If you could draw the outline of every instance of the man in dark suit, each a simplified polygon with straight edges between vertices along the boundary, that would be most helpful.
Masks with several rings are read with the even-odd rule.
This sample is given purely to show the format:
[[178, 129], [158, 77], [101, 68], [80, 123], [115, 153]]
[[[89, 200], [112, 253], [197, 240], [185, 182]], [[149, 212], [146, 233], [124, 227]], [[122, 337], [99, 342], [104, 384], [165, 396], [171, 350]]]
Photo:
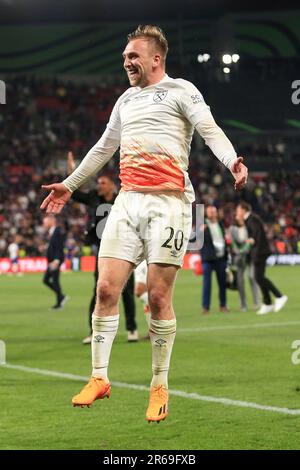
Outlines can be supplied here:
[[[254, 267], [254, 273], [255, 279], [262, 292], [263, 298], [263, 304], [256, 314], [263, 315], [273, 311], [277, 312], [282, 309], [288, 299], [287, 295], [283, 295], [278, 289], [265, 275], [266, 263], [267, 259], [271, 252], [263, 223], [259, 216], [251, 212], [251, 207], [247, 202], [242, 202], [238, 204], [236, 211], [237, 217], [244, 218], [252, 246], [250, 254]], [[275, 296], [275, 301], [274, 305], [272, 304], [271, 293]]]
[[206, 209], [206, 216], [204, 228], [204, 242], [201, 251], [203, 274], [202, 305], [204, 314], [208, 313], [210, 308], [211, 294], [211, 275], [214, 270], [216, 273], [219, 290], [219, 303], [221, 312], [228, 312], [229, 310], [226, 304], [226, 278], [227, 256], [227, 250], [223, 227], [218, 218], [218, 212], [216, 207], [209, 205]]
[[47, 215], [43, 221], [43, 225], [47, 232], [48, 238], [47, 258], [48, 266], [43, 279], [45, 285], [55, 292], [56, 296], [56, 304], [51, 308], [55, 310], [61, 309], [66, 302], [67, 298], [62, 292], [60, 284], [60, 267], [64, 260], [64, 247], [65, 237], [61, 229], [57, 224], [55, 216], [51, 215]]
[[[89, 215], [88, 224], [86, 230], [86, 244], [96, 246], [96, 261], [94, 275], [95, 282], [92, 297], [89, 306], [89, 321], [90, 333], [87, 337], [83, 339], [83, 344], [90, 344], [92, 337], [92, 316], [95, 308], [98, 276], [98, 254], [101, 241], [101, 237], [107, 218], [116, 198], [115, 185], [112, 179], [107, 175], [102, 175], [97, 178], [97, 188], [86, 192], [77, 190], [72, 193], [72, 199], [87, 206]], [[126, 324], [128, 342], [136, 342], [138, 338], [137, 326], [135, 318], [136, 312], [134, 294], [134, 274], [132, 273], [122, 293]], [[75, 170], [75, 164], [72, 152], [68, 152], [68, 174]]]

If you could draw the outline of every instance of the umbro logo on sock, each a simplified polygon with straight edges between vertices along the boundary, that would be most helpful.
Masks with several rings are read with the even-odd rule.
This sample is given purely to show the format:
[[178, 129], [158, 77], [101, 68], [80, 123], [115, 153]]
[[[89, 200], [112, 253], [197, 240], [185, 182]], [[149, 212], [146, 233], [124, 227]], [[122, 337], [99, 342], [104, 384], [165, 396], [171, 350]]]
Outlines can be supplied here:
[[100, 335], [96, 335], [95, 337], [94, 335], [94, 342], [99, 342], [103, 343], [105, 338], [104, 337]]
[[168, 342], [166, 341], [161, 338], [160, 338], [154, 342], [160, 346], [162, 346]]

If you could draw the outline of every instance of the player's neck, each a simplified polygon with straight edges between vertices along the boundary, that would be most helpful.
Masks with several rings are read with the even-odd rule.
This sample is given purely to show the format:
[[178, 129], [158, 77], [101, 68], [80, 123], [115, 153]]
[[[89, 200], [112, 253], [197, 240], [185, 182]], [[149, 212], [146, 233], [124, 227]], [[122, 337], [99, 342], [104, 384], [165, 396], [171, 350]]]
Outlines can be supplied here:
[[156, 76], [151, 77], [144, 86], [140, 86], [140, 88], [145, 88], [157, 84], [163, 80], [166, 76], [167, 75], [165, 71], [161, 71], [160, 73], [155, 75]]

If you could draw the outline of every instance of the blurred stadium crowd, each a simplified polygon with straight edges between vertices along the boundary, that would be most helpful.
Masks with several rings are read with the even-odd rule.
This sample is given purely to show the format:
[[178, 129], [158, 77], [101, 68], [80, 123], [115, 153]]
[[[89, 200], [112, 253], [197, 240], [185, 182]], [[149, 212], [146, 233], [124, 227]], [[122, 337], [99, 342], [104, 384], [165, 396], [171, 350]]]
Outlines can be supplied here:
[[[16, 234], [20, 235], [20, 256], [39, 256], [45, 254], [45, 239], [41, 221], [42, 214], [39, 208], [42, 197], [41, 184], [59, 181], [66, 173], [66, 154], [71, 149], [79, 161], [102, 134], [114, 103], [126, 87], [122, 83], [94, 85], [70, 82], [64, 84], [54, 79], [27, 78], [19, 76], [9, 81], [7, 90], [10, 106], [1, 107], [0, 122], [0, 152], [1, 158], [0, 189], [0, 257], [7, 257], [7, 247]], [[247, 188], [241, 193], [235, 193], [231, 176], [209, 152], [207, 148], [199, 144], [192, 147], [189, 173], [196, 192], [196, 202], [215, 205], [221, 209], [226, 228], [233, 223], [235, 204], [241, 199], [248, 201], [265, 222], [273, 253], [300, 253], [300, 191], [297, 174], [286, 172], [279, 162], [284, 158], [285, 144], [276, 137], [274, 141], [262, 145], [232, 141], [240, 154], [245, 154], [247, 159], [262, 157], [267, 154], [276, 156], [276, 169], [267, 173], [251, 173]], [[72, 201], [60, 217], [60, 221], [67, 233], [67, 241], [66, 245], [69, 256], [81, 254], [84, 249], [84, 229], [88, 216], [85, 207]], [[118, 159], [116, 155], [105, 168], [105, 173], [112, 175], [118, 185]]]

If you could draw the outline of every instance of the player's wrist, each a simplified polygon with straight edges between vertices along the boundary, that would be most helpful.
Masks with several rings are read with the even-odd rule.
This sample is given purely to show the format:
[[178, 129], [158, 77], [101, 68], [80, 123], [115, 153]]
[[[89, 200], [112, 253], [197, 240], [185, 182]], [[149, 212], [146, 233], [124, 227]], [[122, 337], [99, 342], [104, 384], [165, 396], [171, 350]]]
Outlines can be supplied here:
[[228, 166], [227, 164], [228, 169], [232, 172], [234, 171], [234, 166], [239, 157], [236, 155], [234, 156], [232, 156], [228, 162]]
[[76, 188], [74, 189], [67, 180], [67, 179], [63, 181], [62, 180], [62, 185], [72, 194]]

